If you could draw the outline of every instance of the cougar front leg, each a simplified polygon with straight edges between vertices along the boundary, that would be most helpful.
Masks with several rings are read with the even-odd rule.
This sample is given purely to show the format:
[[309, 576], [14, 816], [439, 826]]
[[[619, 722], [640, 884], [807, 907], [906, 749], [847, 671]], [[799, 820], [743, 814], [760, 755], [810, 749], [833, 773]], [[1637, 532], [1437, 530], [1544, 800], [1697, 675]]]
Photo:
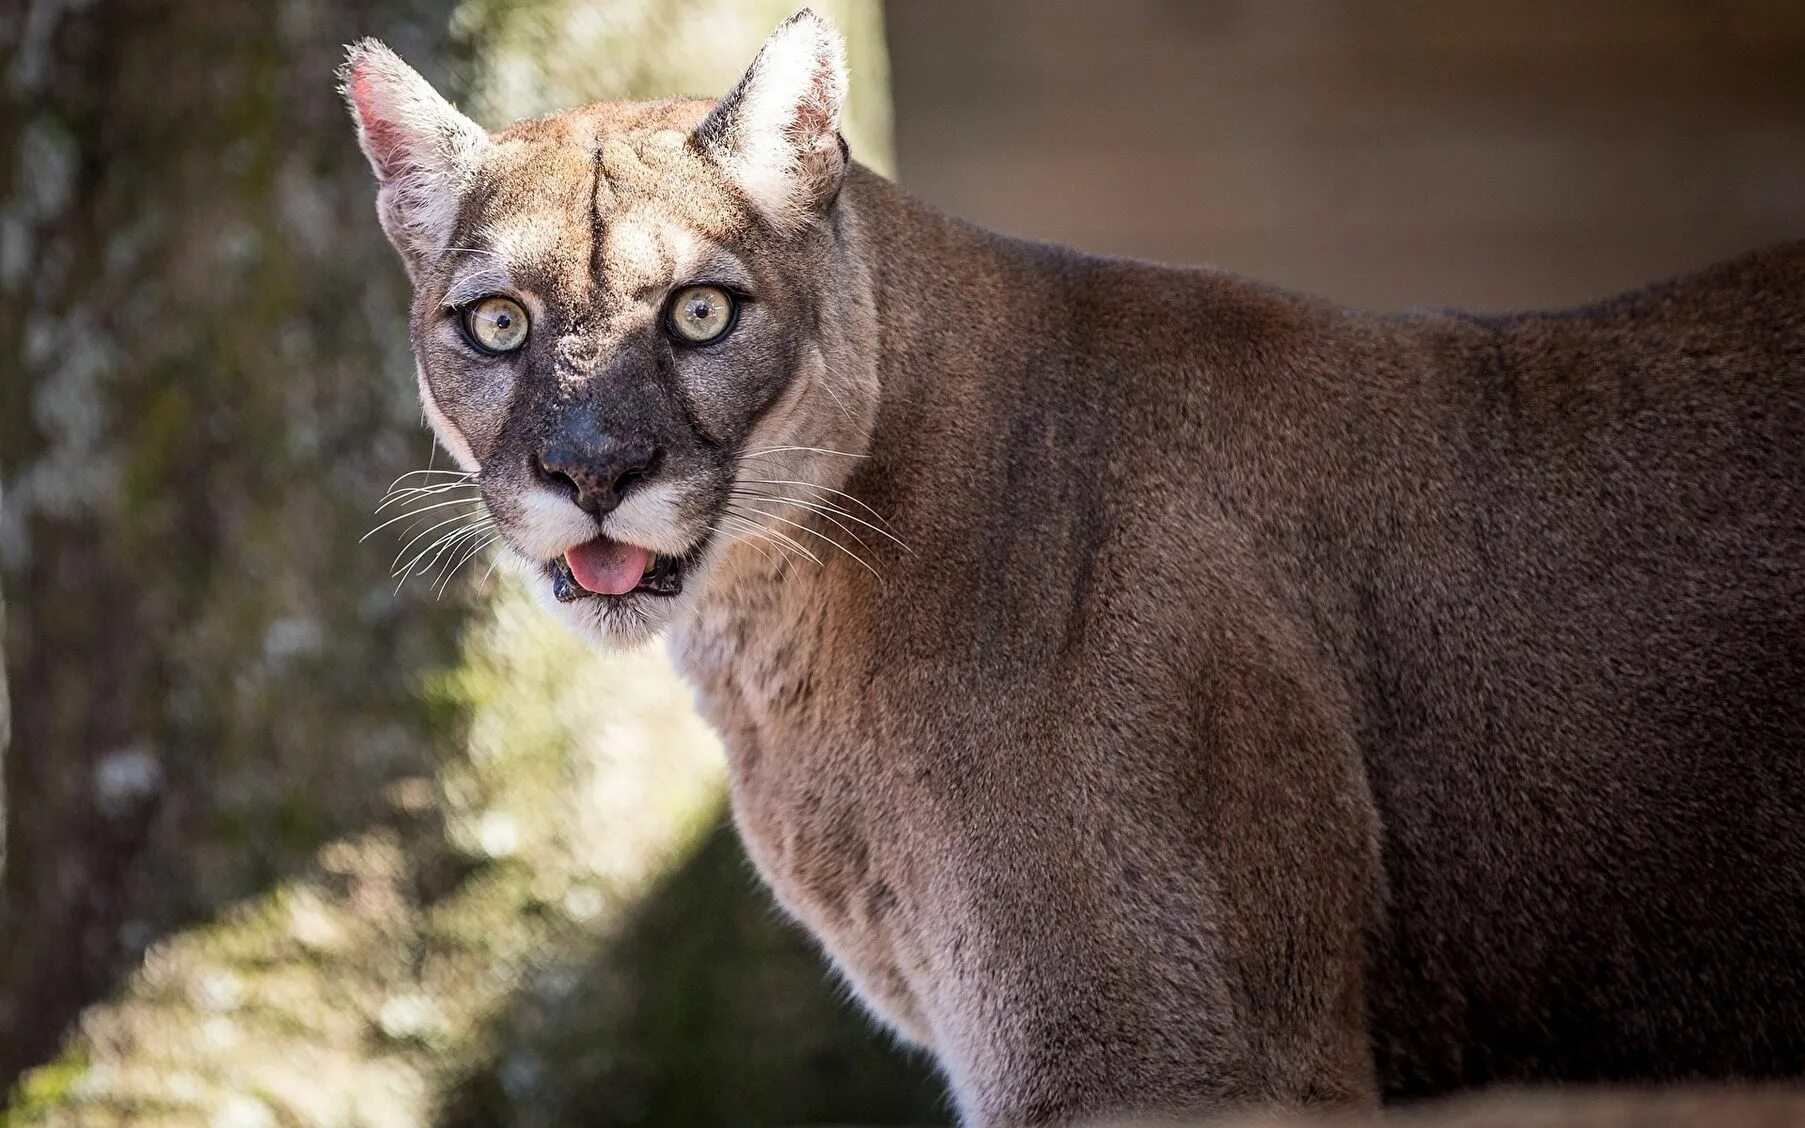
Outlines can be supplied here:
[[1111, 748], [1102, 776], [1025, 779], [1014, 800], [969, 823], [957, 846], [960, 903], [945, 905], [937, 971], [921, 986], [937, 1049], [966, 1122], [983, 1126], [1063, 1124], [1099, 1115], [1193, 1113], [1239, 1106], [1374, 1102], [1376, 1095], [1364, 1008], [1364, 947], [1374, 908], [1376, 833], [1352, 745], [1318, 733], [1293, 697], [1290, 711], [1217, 732], [1173, 757]]

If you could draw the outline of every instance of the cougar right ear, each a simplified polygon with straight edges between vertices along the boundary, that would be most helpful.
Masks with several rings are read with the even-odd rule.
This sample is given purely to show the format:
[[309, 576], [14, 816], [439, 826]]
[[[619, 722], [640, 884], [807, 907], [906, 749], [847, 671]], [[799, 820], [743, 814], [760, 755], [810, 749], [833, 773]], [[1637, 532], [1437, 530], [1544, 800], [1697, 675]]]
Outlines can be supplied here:
[[769, 37], [741, 80], [711, 111], [693, 134], [693, 142], [723, 169], [767, 220], [780, 228], [791, 227], [828, 206], [836, 196], [847, 168], [847, 150], [839, 129], [848, 83], [842, 38], [826, 21], [805, 7], [782, 24]]
[[378, 210], [383, 229], [413, 275], [422, 258], [442, 251], [450, 242], [461, 190], [481, 153], [490, 143], [487, 133], [448, 102], [421, 76], [378, 40], [366, 39], [350, 46], [340, 74], [341, 89], [356, 123], [359, 142], [379, 182]]

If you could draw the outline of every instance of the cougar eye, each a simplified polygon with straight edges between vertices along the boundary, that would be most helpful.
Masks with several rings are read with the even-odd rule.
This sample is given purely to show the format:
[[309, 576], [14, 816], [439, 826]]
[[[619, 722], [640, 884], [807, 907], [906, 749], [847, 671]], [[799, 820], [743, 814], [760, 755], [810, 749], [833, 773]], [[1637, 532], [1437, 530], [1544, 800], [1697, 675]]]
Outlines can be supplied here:
[[463, 317], [464, 329], [470, 340], [484, 351], [499, 354], [515, 351], [522, 346], [528, 333], [529, 323], [526, 311], [516, 302], [505, 297], [491, 296], [475, 302], [465, 310]]
[[721, 338], [733, 327], [737, 311], [737, 304], [731, 294], [718, 286], [697, 283], [679, 290], [673, 297], [667, 317], [668, 329], [678, 341], [689, 344], [705, 344]]

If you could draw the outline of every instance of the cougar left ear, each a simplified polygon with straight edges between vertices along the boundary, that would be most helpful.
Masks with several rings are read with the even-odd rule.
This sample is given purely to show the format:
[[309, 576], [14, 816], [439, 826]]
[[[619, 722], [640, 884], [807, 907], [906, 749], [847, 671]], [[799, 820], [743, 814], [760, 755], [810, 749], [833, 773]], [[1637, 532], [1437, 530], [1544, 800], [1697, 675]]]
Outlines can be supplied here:
[[423, 257], [442, 251], [450, 242], [464, 182], [489, 142], [486, 132], [446, 101], [428, 82], [379, 41], [367, 39], [350, 46], [340, 74], [342, 90], [357, 126], [358, 140], [379, 182], [378, 209], [383, 228], [412, 274]]
[[827, 22], [805, 7], [780, 26], [768, 38], [745, 75], [695, 130], [692, 142], [723, 169], [767, 220], [780, 228], [791, 227], [824, 210], [836, 197], [847, 166], [847, 150], [839, 128], [848, 85], [842, 38]]

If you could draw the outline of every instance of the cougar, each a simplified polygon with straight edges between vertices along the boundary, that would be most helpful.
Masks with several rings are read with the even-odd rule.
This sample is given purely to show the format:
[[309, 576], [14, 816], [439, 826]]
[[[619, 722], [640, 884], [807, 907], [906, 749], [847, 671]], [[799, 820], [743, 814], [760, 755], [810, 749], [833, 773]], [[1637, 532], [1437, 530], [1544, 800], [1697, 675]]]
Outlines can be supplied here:
[[1579, 311], [1502, 316], [1361, 313], [1222, 273], [1106, 258], [997, 235], [936, 213], [851, 159], [838, 127], [847, 82], [837, 33], [806, 10], [778, 28], [724, 99], [600, 104], [485, 132], [377, 41], [353, 45], [342, 76], [387, 232], [414, 282], [411, 331], [425, 413], [548, 607], [610, 646], [663, 637], [729, 752], [733, 813], [754, 864], [881, 1024], [935, 1056], [966, 1123], [1003, 1125], [1320, 1104], [1356, 1106], [1493, 1083], [1786, 1077], [1805, 1068], [1805, 243], [1778, 247]]

